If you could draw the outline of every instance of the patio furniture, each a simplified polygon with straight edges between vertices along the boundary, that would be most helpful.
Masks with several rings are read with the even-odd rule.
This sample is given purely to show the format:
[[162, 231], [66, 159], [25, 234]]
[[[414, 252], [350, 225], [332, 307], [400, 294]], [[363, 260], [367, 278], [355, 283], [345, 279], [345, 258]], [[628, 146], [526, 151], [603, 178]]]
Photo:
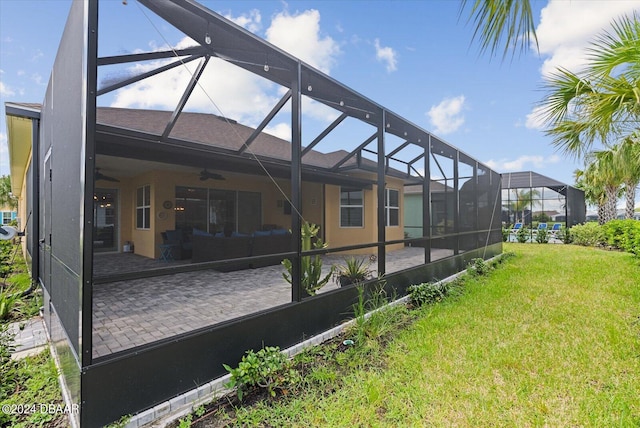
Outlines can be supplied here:
[[160, 251], [160, 256], [159, 261], [168, 262], [172, 261], [174, 260], [173, 251], [174, 248], [178, 249], [178, 246], [173, 244], [161, 244], [159, 245]]
[[[285, 253], [291, 251], [291, 234], [286, 231], [275, 230], [262, 233], [257, 232], [252, 236], [233, 236], [229, 237], [198, 235], [192, 236], [193, 250], [192, 260], [194, 263], [201, 262], [223, 260], [273, 254]], [[260, 261], [244, 261], [230, 262], [215, 269], [225, 272], [244, 269], [255, 268], [279, 264], [282, 260], [277, 258]]]
[[521, 223], [515, 223], [514, 227], [511, 229], [511, 233], [516, 233], [521, 229], [523, 224]]
[[176, 260], [181, 260], [191, 258], [192, 254], [192, 242], [189, 241], [181, 229], [175, 230], [168, 230], [161, 233], [163, 241], [163, 245], [173, 245], [172, 252], [173, 258]]
[[555, 223], [550, 231], [551, 234], [555, 237], [556, 237], [557, 233], [560, 231], [562, 227], [562, 223]]

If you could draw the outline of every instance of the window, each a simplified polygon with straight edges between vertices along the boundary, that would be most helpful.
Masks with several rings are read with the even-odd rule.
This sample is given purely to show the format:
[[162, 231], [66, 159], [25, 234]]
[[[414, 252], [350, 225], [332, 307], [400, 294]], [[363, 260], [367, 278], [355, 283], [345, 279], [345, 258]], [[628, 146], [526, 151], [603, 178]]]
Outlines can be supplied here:
[[386, 226], [399, 226], [399, 191], [394, 189], [386, 189], [385, 194], [385, 218]]
[[151, 206], [150, 195], [150, 185], [146, 185], [137, 189], [136, 200], [136, 228], [141, 229], [150, 229], [150, 210]]
[[2, 212], [2, 220], [1, 224], [3, 225], [7, 225], [11, 222], [12, 218], [12, 212]]
[[354, 188], [341, 187], [340, 196], [340, 227], [363, 227], [364, 209], [363, 190]]

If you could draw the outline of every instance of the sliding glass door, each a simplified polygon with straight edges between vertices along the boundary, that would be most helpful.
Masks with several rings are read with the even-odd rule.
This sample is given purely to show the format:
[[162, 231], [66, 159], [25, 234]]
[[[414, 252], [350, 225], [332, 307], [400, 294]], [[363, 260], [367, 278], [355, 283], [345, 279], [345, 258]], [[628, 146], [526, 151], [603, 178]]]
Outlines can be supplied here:
[[214, 234], [221, 233], [228, 235], [232, 233], [251, 234], [262, 227], [262, 213], [261, 194], [257, 192], [185, 187], [178, 186], [176, 190], [176, 229], [181, 229], [189, 232], [195, 228]]

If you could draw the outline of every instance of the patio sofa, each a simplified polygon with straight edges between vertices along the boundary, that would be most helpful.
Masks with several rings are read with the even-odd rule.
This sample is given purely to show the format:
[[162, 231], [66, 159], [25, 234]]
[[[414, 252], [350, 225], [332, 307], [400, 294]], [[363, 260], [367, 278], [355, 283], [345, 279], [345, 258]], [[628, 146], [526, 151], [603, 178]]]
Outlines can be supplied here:
[[[192, 263], [201, 262], [223, 260], [282, 253], [291, 251], [291, 234], [286, 231], [276, 229], [271, 231], [257, 232], [251, 236], [237, 235], [228, 237], [201, 233], [194, 233], [192, 237]], [[261, 267], [278, 264], [282, 261], [279, 257], [269, 260], [249, 262], [245, 261], [231, 262], [217, 268], [216, 270], [225, 272], [244, 269]]]

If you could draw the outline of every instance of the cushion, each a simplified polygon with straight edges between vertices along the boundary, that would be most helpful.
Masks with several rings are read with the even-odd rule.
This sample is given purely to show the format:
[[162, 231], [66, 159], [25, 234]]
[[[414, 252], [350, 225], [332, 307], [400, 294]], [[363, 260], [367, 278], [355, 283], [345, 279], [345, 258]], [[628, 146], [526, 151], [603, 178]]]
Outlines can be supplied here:
[[193, 228], [193, 236], [202, 236], [213, 237], [214, 235], [203, 230], [197, 229], [198, 228]]
[[271, 232], [272, 235], [285, 235], [289, 233], [288, 230], [284, 229], [273, 229]]
[[253, 236], [269, 236], [271, 235], [271, 231], [255, 231], [253, 234]]

